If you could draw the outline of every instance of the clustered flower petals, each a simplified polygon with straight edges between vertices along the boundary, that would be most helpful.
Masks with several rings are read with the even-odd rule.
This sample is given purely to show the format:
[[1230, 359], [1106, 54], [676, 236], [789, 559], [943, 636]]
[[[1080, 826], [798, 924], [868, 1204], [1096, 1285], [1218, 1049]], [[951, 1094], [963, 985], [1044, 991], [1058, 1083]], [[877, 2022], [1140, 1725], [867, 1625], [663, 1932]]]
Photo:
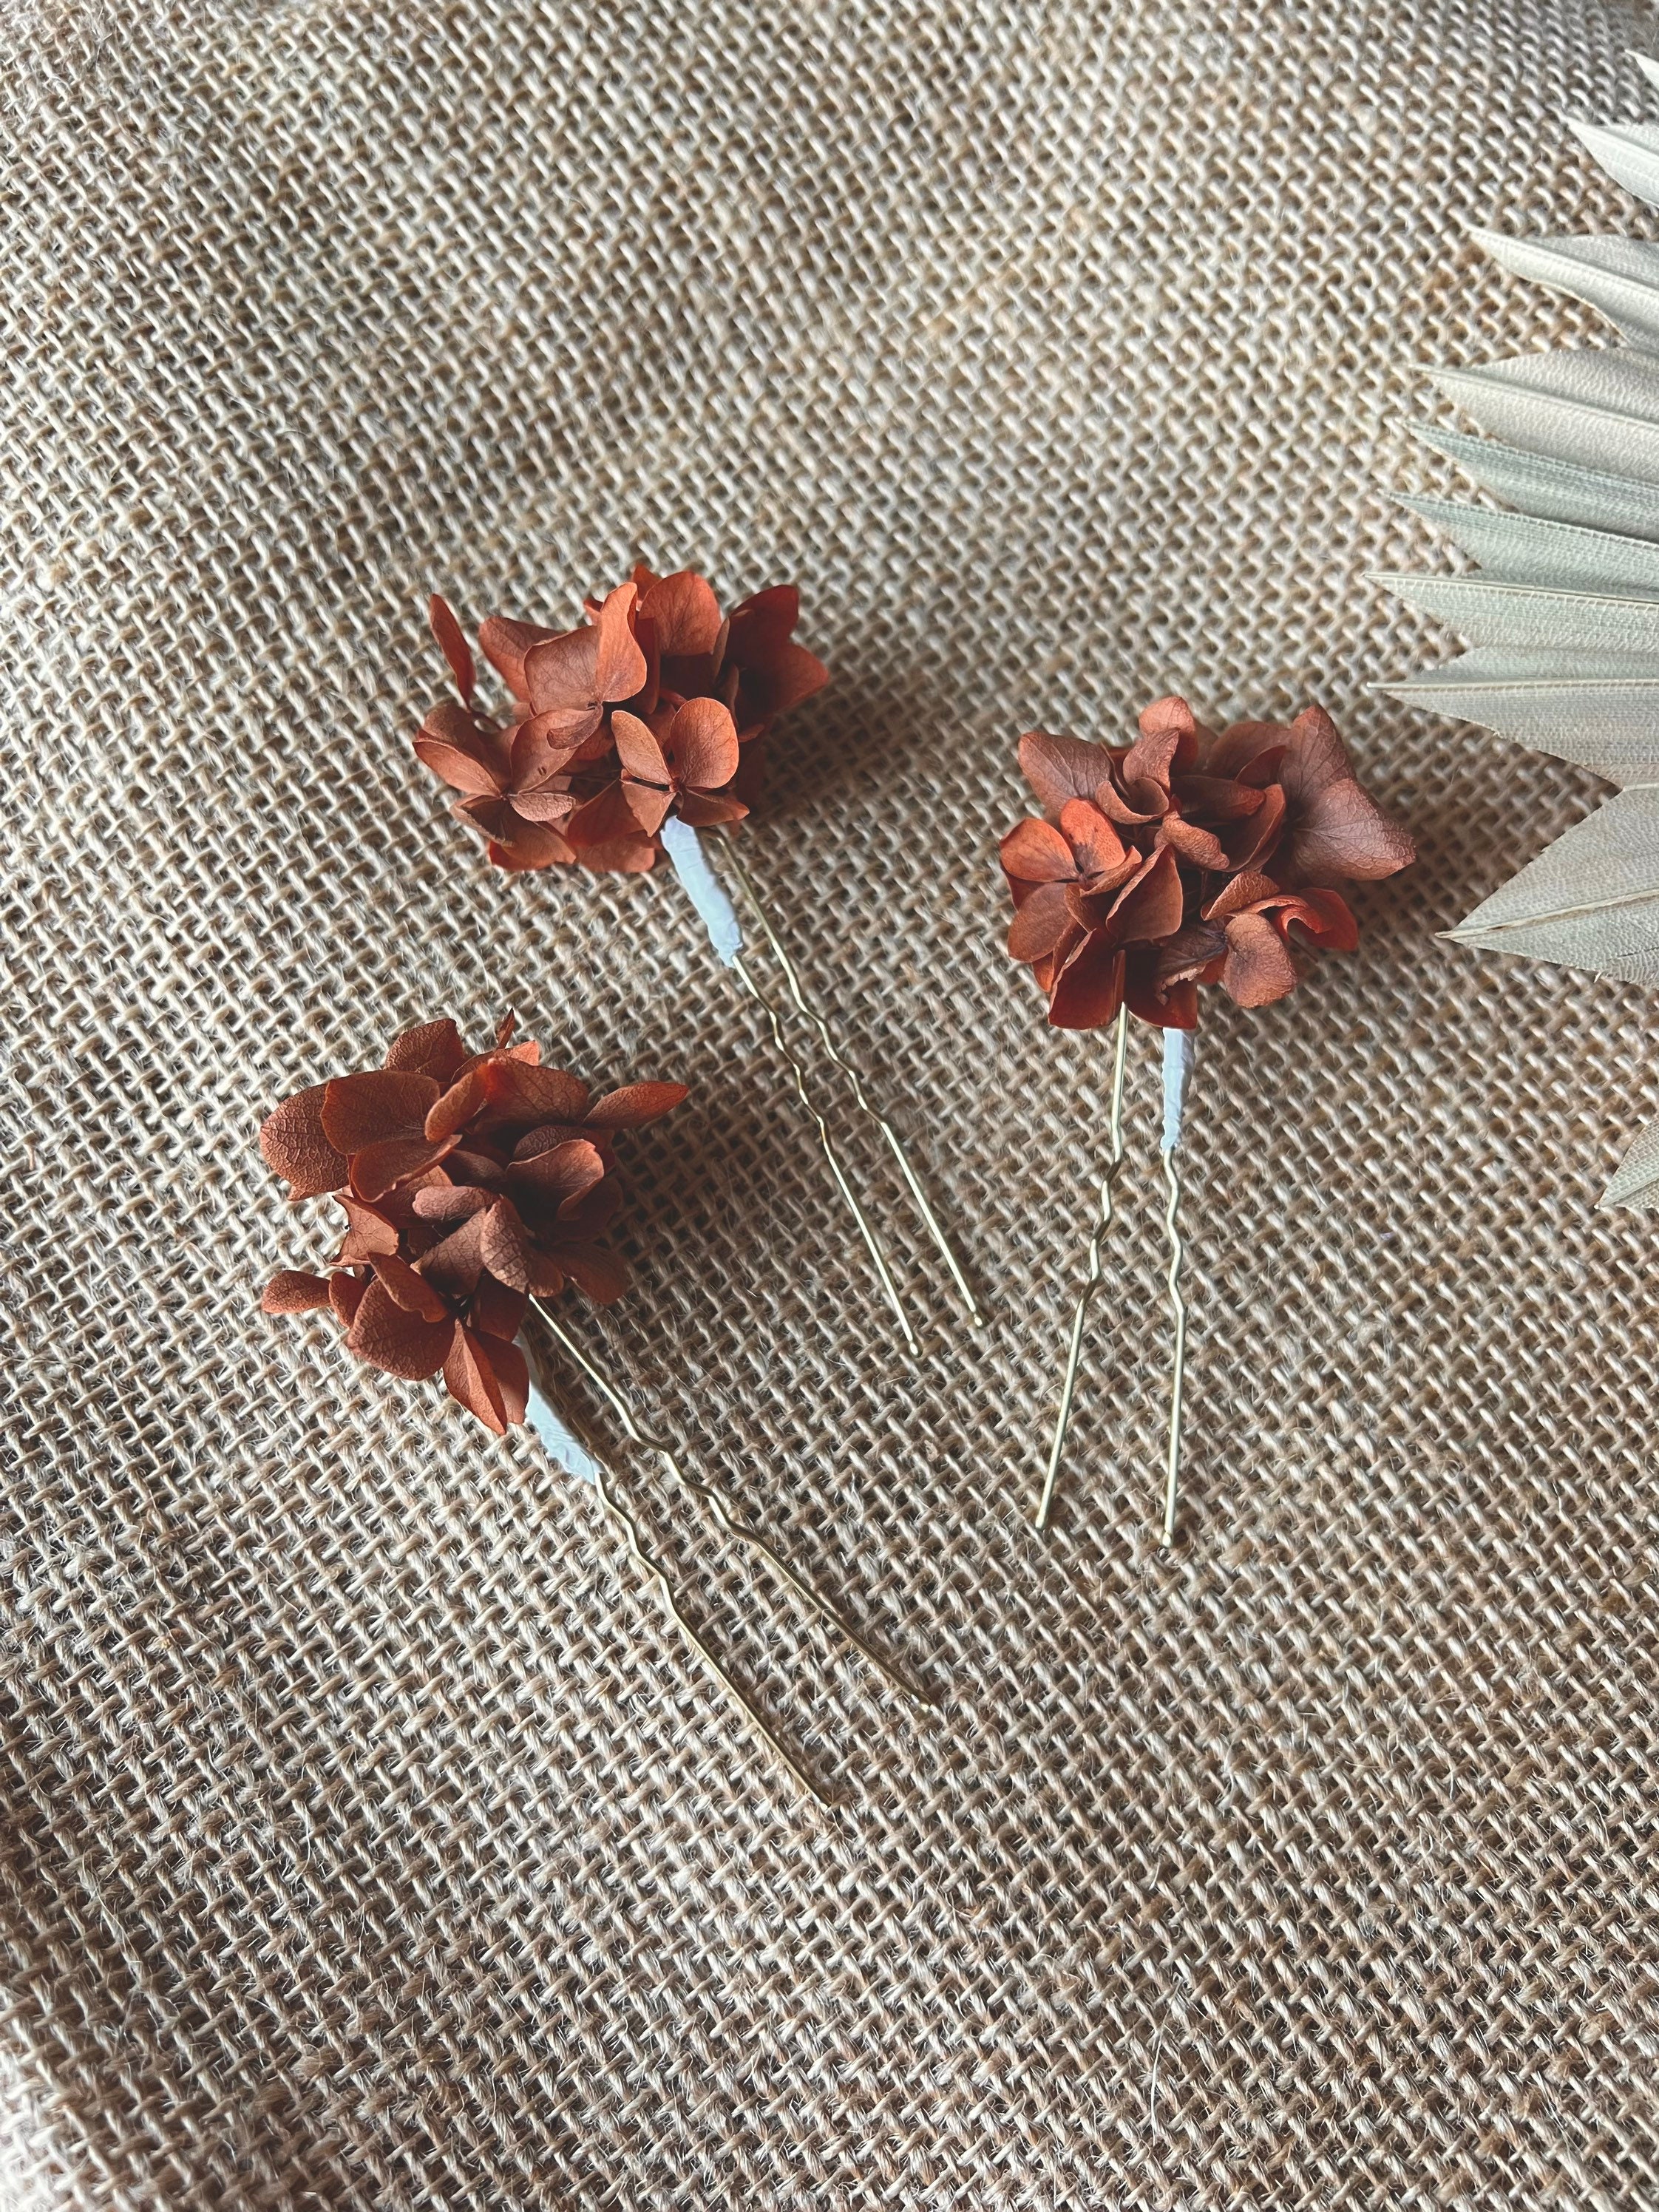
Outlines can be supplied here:
[[771, 722], [827, 683], [826, 668], [793, 640], [799, 597], [793, 586], [775, 586], [747, 599], [724, 617], [708, 580], [689, 569], [663, 578], [640, 566], [628, 584], [586, 603], [586, 623], [563, 634], [494, 615], [480, 624], [477, 645], [511, 695], [507, 714], [495, 719], [478, 708], [477, 664], [457, 618], [441, 598], [431, 600], [431, 624], [459, 694], [433, 708], [413, 743], [418, 757], [461, 796], [452, 811], [485, 836], [490, 861], [510, 871], [572, 863], [630, 872], [651, 868], [662, 851], [659, 830], [672, 816], [696, 827], [743, 818], [758, 792]]
[[453, 1020], [424, 1024], [394, 1038], [382, 1066], [307, 1088], [275, 1109], [260, 1129], [261, 1152], [297, 1199], [333, 1194], [346, 1217], [346, 1235], [327, 1276], [283, 1269], [266, 1286], [261, 1305], [273, 1314], [331, 1307], [346, 1332], [347, 1347], [373, 1366], [416, 1381], [442, 1373], [451, 1395], [497, 1433], [524, 1419], [529, 1376], [515, 1340], [531, 1297], [555, 1297], [571, 1281], [600, 1304], [616, 1300], [628, 1285], [624, 1262], [596, 1242], [621, 1203], [612, 1149], [616, 1133], [659, 1120], [688, 1096], [683, 1085], [639, 1082], [596, 1098], [575, 1075], [543, 1065], [536, 1042], [514, 1043], [510, 1017], [490, 1049], [469, 1054]]
[[1185, 700], [1169, 696], [1144, 710], [1133, 744], [1117, 748], [1035, 732], [1020, 739], [1020, 765], [1045, 814], [1020, 823], [1000, 842], [1000, 858], [1016, 911], [1007, 942], [1011, 957], [1031, 967], [1048, 999], [1052, 1026], [1088, 1030], [1114, 1019], [1121, 1006], [1158, 1027], [1194, 1028], [1199, 985], [1218, 982], [1240, 1006], [1261, 1006], [1287, 995], [1297, 981], [1293, 941], [1351, 951], [1358, 941], [1353, 914], [1330, 882], [1381, 879], [1414, 860], [1413, 841], [1363, 792], [1330, 717], [1314, 706], [1287, 725], [1246, 721], [1218, 733], [1198, 724]]

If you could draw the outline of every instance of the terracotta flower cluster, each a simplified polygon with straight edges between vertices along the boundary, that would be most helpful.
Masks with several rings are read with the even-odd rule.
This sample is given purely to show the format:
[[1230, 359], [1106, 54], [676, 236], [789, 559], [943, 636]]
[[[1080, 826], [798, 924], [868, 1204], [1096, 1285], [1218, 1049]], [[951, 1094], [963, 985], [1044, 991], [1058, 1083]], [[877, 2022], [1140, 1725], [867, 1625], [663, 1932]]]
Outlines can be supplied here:
[[657, 1121], [687, 1097], [682, 1085], [641, 1082], [595, 1098], [576, 1076], [541, 1064], [538, 1044], [514, 1042], [510, 1017], [490, 1049], [469, 1054], [453, 1020], [437, 1020], [394, 1038], [382, 1067], [307, 1088], [282, 1104], [262, 1125], [260, 1149], [296, 1200], [331, 1194], [345, 1213], [348, 1231], [328, 1276], [284, 1269], [265, 1288], [264, 1310], [282, 1314], [330, 1306], [346, 1332], [346, 1346], [369, 1364], [413, 1380], [442, 1374], [451, 1395], [497, 1433], [524, 1419], [529, 1377], [515, 1339], [531, 1296], [552, 1297], [570, 1280], [601, 1304], [617, 1299], [627, 1286], [625, 1263], [596, 1243], [621, 1201], [612, 1151], [617, 1133]]
[[1000, 857], [1016, 909], [1007, 943], [1012, 957], [1031, 967], [1048, 999], [1052, 1026], [1089, 1030], [1115, 1018], [1121, 1006], [1160, 1028], [1194, 1028], [1199, 985], [1218, 983], [1241, 1006], [1261, 1006], [1287, 995], [1298, 980], [1291, 931], [1315, 945], [1352, 951], [1358, 943], [1356, 921], [1334, 883], [1383, 878], [1413, 860], [1413, 840], [1362, 791], [1336, 729], [1322, 709], [1310, 707], [1288, 725], [1243, 721], [1218, 733], [1198, 724], [1185, 700], [1169, 696], [1144, 710], [1134, 744], [1117, 748], [1033, 732], [1021, 738], [1019, 761], [1046, 818], [1024, 820], [1001, 841]]
[[627, 585], [586, 603], [587, 621], [564, 634], [493, 615], [479, 626], [478, 646], [511, 695], [507, 712], [497, 719], [478, 707], [475, 658], [451, 609], [434, 596], [430, 619], [459, 695], [434, 707], [413, 743], [421, 759], [462, 796], [453, 811], [486, 837], [490, 861], [507, 870], [538, 869], [559, 863], [634, 872], [653, 867], [662, 849], [659, 831], [670, 815], [698, 827], [743, 818], [759, 790], [767, 736], [775, 718], [825, 684], [828, 670], [793, 640], [799, 597], [793, 586], [775, 586], [745, 599], [724, 617], [708, 580], [690, 570], [659, 578], [641, 566]]

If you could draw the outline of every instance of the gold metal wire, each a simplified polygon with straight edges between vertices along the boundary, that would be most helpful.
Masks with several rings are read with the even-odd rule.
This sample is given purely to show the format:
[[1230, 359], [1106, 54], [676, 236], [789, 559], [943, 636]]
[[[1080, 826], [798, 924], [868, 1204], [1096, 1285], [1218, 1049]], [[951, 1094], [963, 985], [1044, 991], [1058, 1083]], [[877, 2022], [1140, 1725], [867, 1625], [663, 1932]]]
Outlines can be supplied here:
[[878, 1127], [896, 1163], [918, 1215], [945, 1264], [956, 1292], [975, 1329], [986, 1323], [963, 1271], [934, 1212], [924, 1187], [891, 1121], [870, 1100], [859, 1069], [843, 1053], [821, 1011], [807, 1000], [798, 969], [773, 926], [740, 855], [736, 841], [727, 830], [723, 838], [727, 863], [785, 979], [790, 998], [797, 1012], [814, 1027], [831, 1062], [848, 1078], [857, 1107]]
[[595, 1488], [605, 1514], [623, 1530], [632, 1555], [648, 1577], [655, 1582], [682, 1636], [750, 1722], [755, 1731], [802, 1789], [826, 1808], [834, 1809], [836, 1801], [825, 1796], [808, 1770], [775, 1732], [761, 1711], [725, 1667], [682, 1608], [678, 1588], [661, 1562], [644, 1546], [635, 1516], [611, 1491], [604, 1463], [586, 1438], [576, 1436], [593, 1463]]
[[821, 1146], [836, 1184], [859, 1229], [890, 1306], [900, 1328], [907, 1350], [914, 1355], [920, 1352], [919, 1342], [907, 1315], [883, 1246], [859, 1201], [835, 1148], [827, 1121], [806, 1088], [806, 1068], [788, 1043], [778, 1011], [740, 954], [734, 957], [731, 964], [767, 1017], [776, 1048], [791, 1070], [799, 1101], [816, 1125]]
[[1174, 1545], [1181, 1459], [1182, 1401], [1186, 1352], [1187, 1309], [1179, 1284], [1184, 1249], [1176, 1218], [1182, 1190], [1172, 1146], [1162, 1153], [1167, 1193], [1165, 1223], [1170, 1254], [1167, 1283], [1175, 1325], [1170, 1387], [1170, 1417], [1164, 1514], [1159, 1545], [1166, 1550]]
[[1092, 1298], [1102, 1279], [1102, 1244], [1114, 1218], [1114, 1191], [1125, 1155], [1122, 1125], [1128, 1017], [1127, 1006], [1120, 1008], [1115, 1033], [1109, 1119], [1109, 1153], [1100, 1186], [1100, 1211], [1090, 1243], [1087, 1273], [1074, 1309], [1060, 1407], [1045, 1480], [1034, 1523], [1039, 1531], [1046, 1530], [1072, 1414], [1086, 1318]]
[[725, 1486], [693, 1477], [669, 1445], [640, 1428], [624, 1397], [576, 1340], [538, 1298], [530, 1302], [553, 1338], [615, 1413], [631, 1440], [658, 1455], [672, 1477], [710, 1510], [723, 1530], [763, 1556], [788, 1586], [847, 1639], [850, 1646], [913, 1702], [927, 1708], [936, 1707], [939, 1701], [913, 1681], [863, 1637], [837, 1606], [778, 1553], [766, 1536], [747, 1519]]

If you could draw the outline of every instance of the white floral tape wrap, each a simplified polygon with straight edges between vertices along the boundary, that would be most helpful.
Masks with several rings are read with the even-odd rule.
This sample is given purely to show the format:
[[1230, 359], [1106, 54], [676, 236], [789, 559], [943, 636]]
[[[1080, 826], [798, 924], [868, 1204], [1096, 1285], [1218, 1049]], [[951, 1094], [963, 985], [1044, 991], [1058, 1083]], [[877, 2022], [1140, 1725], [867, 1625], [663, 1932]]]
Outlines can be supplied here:
[[568, 1429], [532, 1374], [529, 1384], [526, 1408], [527, 1421], [556, 1462], [575, 1478], [591, 1483], [597, 1483], [598, 1462]]
[[728, 966], [733, 963], [741, 951], [744, 941], [740, 924], [729, 896], [711, 868], [696, 828], [672, 817], [661, 824], [660, 839], [678, 876], [703, 922], [716, 955]]

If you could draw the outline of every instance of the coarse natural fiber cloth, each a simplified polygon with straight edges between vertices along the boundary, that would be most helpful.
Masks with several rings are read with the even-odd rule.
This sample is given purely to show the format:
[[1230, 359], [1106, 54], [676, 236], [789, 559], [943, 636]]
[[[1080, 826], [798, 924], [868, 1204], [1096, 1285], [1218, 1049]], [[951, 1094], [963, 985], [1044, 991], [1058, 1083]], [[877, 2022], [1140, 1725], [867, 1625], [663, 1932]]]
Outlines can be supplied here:
[[[0, 2187], [6, 2207], [1163, 2208], [1659, 2205], [1653, 1858], [1655, 1231], [1593, 1204], [1626, 1139], [1659, 1105], [1647, 994], [1446, 946], [1442, 930], [1597, 800], [1592, 778], [1378, 699], [1368, 687], [1452, 646], [1363, 580], [1434, 555], [1386, 489], [1452, 484], [1404, 435], [1423, 358], [1470, 362], [1597, 328], [1479, 257], [1465, 227], [1655, 228], [1578, 149], [1565, 118], [1636, 114], [1648, 11], [1563, 0], [714, 0], [10, 8], [6, 24], [8, 1192], [4, 1289], [16, 1344], [6, 1421]], [[587, 1491], [419, 1387], [357, 1366], [325, 1320], [260, 1316], [264, 1274], [328, 1249], [321, 1209], [291, 1212], [254, 1148], [268, 1107], [446, 1010], [482, 1036], [503, 1007], [595, 1079], [684, 1078], [695, 1102], [631, 1148], [631, 1297], [570, 1318], [693, 1468], [721, 1469], [775, 1539], [943, 1692], [941, 1716], [916, 1717], [688, 1505], [556, 1360], [549, 1376], [613, 1459], [714, 1641], [847, 1804], [830, 1815], [799, 1796], [700, 1672]], [[790, 944], [908, 1133], [993, 1316], [976, 1341], [904, 1255], [934, 1330], [920, 1364], [902, 1357], [782, 1065], [672, 880], [491, 875], [407, 744], [441, 676], [424, 595], [563, 622], [634, 558], [705, 568], [726, 597], [793, 577], [835, 685], [787, 726], [747, 854]], [[1152, 1040], [1134, 1040], [1131, 1164], [1053, 1534], [1030, 1528], [1103, 1141], [1108, 1039], [1047, 1034], [1030, 979], [1006, 963], [994, 839], [1024, 809], [1013, 742], [1034, 723], [1107, 737], [1169, 689], [1212, 718], [1328, 704], [1422, 862], [1361, 898], [1364, 945], [1266, 1012], [1207, 1005], [1188, 1128], [1194, 1357], [1182, 1547], [1156, 1551], [1166, 1326]], [[883, 1223], [903, 1234], [901, 1197], [867, 1124], [848, 1137]]]

